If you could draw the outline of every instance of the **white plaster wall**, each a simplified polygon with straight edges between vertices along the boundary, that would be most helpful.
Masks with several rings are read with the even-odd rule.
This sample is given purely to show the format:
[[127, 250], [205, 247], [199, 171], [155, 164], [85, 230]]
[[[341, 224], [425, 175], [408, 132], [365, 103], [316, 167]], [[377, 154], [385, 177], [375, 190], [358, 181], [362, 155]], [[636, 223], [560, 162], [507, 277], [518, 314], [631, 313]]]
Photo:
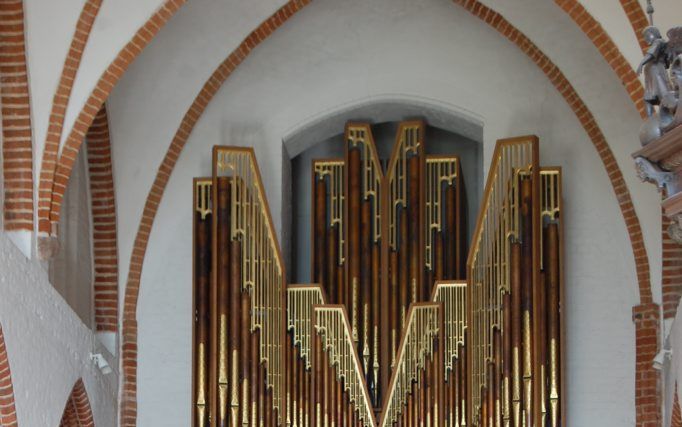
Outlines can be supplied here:
[[[44, 266], [34, 260], [29, 260], [10, 242], [5, 233], [0, 232], [0, 318], [10, 363], [19, 426], [24, 427], [42, 427], [59, 425], [66, 401], [76, 381], [82, 377], [90, 401], [96, 425], [104, 427], [116, 425], [117, 413], [117, 374], [102, 375], [89, 358], [90, 351], [103, 352], [96, 344], [95, 337], [50, 284]], [[115, 367], [116, 363], [109, 357], [110, 366]]]
[[[26, 0], [24, 4], [27, 54], [34, 139], [34, 159], [36, 173], [40, 173], [40, 166], [54, 94], [58, 86], [64, 64], [85, 0], [62, 0], [56, 1], [34, 0]], [[158, 8], [164, 0], [104, 0], [94, 24], [82, 58], [75, 82], [65, 121], [63, 140], [67, 137], [77, 116], [95, 85], [105, 70], [123, 47]], [[34, 182], [37, 188], [38, 180]]]
[[[119, 271], [120, 289], [125, 289], [131, 252], [145, 200], [163, 156], [183, 116], [207, 79], [228, 54], [236, 48], [251, 30], [280, 7], [284, 0], [255, 0], [250, 2], [249, 10], [243, 13], [238, 6], [242, 3], [238, 0], [204, 0], [186, 4], [167, 25], [130, 68], [113, 92], [108, 104], [108, 110], [113, 143], [112, 150], [115, 168], [114, 175], [118, 216], [117, 220], [120, 267]], [[135, 182], [136, 189], [128, 188], [131, 179]], [[146, 122], [137, 121], [144, 116]]]
[[74, 84], [71, 97], [67, 108], [62, 143], [66, 140], [78, 115], [82, 109], [95, 86], [106, 69], [135, 34], [160, 7], [164, 4], [166, 0], [104, 0], [93, 26], [88, 43], [84, 50], [77, 79]]
[[[172, 175], [153, 227], [144, 268], [138, 311], [139, 328], [138, 403], [140, 424], [185, 425], [189, 422], [191, 338], [191, 178], [210, 174], [210, 147], [215, 144], [249, 145], [255, 148], [275, 221], [279, 222], [281, 205], [281, 139], [318, 116], [351, 104], [391, 98], [445, 105], [483, 123], [485, 168], [497, 138], [533, 133], [540, 135], [543, 164], [561, 166], [565, 169], [568, 394], [570, 425], [634, 425], [634, 333], [630, 308], [638, 303], [635, 272], [626, 230], [609, 181], [595, 150], [565, 102], [538, 69], [519, 50], [481, 22], [449, 2], [438, 0], [377, 0], [372, 2], [319, 0], [307, 7], [251, 54], [219, 92], [196, 127]], [[200, 22], [207, 35], [212, 18], [200, 14], [216, 11], [198, 2], [188, 5], [172, 24], [180, 34], [163, 34], [140, 59], [115, 92], [109, 104], [113, 133], [123, 281], [127, 274], [130, 247], [153, 176], [192, 97], [186, 86], [197, 92], [200, 78], [189, 72], [196, 62], [180, 30]], [[608, 114], [627, 122], [638, 117], [608, 68], [597, 65], [588, 68], [600, 83], [600, 95], [613, 105]], [[614, 124], [604, 117], [605, 131], [613, 132]], [[230, 46], [234, 40], [225, 37], [221, 42]], [[173, 48], [172, 58], [161, 50]], [[204, 45], [193, 40], [195, 51]]]
[[60, 1], [26, 0], [24, 3], [27, 61], [29, 75], [30, 95], [32, 111], [32, 122], [35, 152], [34, 153], [34, 163], [38, 165], [35, 169], [39, 172], [39, 167], [44, 145], [52, 102], [60, 77], [63, 66], [77, 22], [85, 0], [66, 0]]

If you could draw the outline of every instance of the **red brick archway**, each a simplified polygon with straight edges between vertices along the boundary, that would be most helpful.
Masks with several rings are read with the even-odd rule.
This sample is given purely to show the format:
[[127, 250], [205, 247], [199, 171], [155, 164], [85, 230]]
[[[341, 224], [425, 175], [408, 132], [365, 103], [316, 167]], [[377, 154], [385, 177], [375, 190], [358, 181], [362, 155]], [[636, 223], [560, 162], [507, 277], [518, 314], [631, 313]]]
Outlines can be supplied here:
[[12, 380], [10, 366], [7, 351], [1, 325], [0, 327], [0, 426], [5, 427], [15, 427], [18, 425], [17, 418]]
[[[61, 204], [68, 181], [80, 147], [92, 122], [113, 89], [129, 66], [168, 21], [187, 0], [165, 0], [161, 7], [153, 15], [137, 32], [118, 54], [100, 78], [74, 123], [73, 127], [60, 153], [58, 136], [61, 137], [61, 125], [59, 132], [48, 133], [48, 143], [44, 149], [39, 186], [38, 221], [38, 231], [45, 235], [51, 235], [53, 231], [53, 224], [58, 224]], [[69, 87], [66, 102], [60, 99], [56, 108], [57, 112], [61, 111], [59, 106], [64, 102], [68, 103]], [[61, 83], [57, 91], [57, 95], [67, 90]]]
[[71, 393], [68, 397], [60, 423], [60, 427], [95, 427], [94, 419], [85, 387], [81, 379], [79, 379], [74, 386]]
[[33, 227], [33, 164], [31, 118], [28, 73], [26, 61], [23, 0], [5, 0], [0, 3], [0, 13], [2, 13], [2, 24], [0, 28], [0, 99], [2, 107], [2, 155], [3, 165], [2, 170], [4, 186], [3, 226], [5, 230], [11, 231], [24, 230], [31, 231]]
[[[121, 411], [122, 426], [136, 426], [137, 330], [136, 313], [142, 267], [153, 222], [166, 186], [178, 158], [199, 118], [219, 88], [250, 52], [299, 10], [309, 1], [290, 1], [252, 32], [220, 65], [209, 78], [183, 118], [178, 129], [160, 166], [146, 202], [132, 252], [124, 304], [122, 345], [123, 385], [124, 394]], [[523, 51], [544, 73], [570, 106], [591, 140], [605, 167], [619, 203], [632, 245], [636, 268], [641, 302], [649, 306], [652, 302], [648, 259], [639, 221], [634, 209], [629, 191], [613, 154], [594, 117], [560, 69], [526, 36], [498, 13], [474, 0], [452, 0], [488, 24]]]

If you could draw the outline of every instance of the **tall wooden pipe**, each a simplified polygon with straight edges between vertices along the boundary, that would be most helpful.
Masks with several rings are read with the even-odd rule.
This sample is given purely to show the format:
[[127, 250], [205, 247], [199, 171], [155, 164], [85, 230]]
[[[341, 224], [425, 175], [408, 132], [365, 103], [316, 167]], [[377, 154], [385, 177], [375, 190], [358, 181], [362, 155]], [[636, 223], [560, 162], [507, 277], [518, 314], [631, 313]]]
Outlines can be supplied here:
[[521, 232], [522, 238], [521, 282], [522, 326], [522, 341], [523, 361], [522, 366], [524, 387], [523, 392], [523, 405], [525, 416], [525, 426], [534, 427], [533, 383], [534, 355], [533, 330], [533, 296], [534, 290], [533, 286], [534, 266], [533, 252], [532, 179], [521, 179], [521, 207], [520, 212], [522, 228]]
[[219, 177], [217, 181], [217, 190], [216, 235], [217, 263], [216, 280], [217, 296], [216, 300], [217, 312], [216, 318], [217, 324], [215, 341], [217, 361], [215, 365], [217, 375], [211, 375], [217, 377], [216, 388], [216, 406], [215, 414], [217, 427], [227, 427], [229, 422], [228, 411], [231, 404], [229, 387], [230, 363], [230, 354], [232, 347], [229, 339], [230, 331], [228, 322], [231, 311], [230, 277], [231, 273], [230, 251], [231, 247], [230, 228], [230, 183], [227, 177]]
[[560, 295], [560, 246], [558, 225], [555, 222], [548, 225], [547, 236], [548, 255], [547, 259], [548, 295], [548, 331], [549, 349], [548, 359], [549, 367], [548, 371], [549, 397], [549, 419], [551, 427], [556, 427], [560, 426], [561, 413], [560, 401], [561, 379], [561, 369], [560, 356], [561, 352], [560, 331], [560, 312], [561, 306]]
[[209, 370], [210, 328], [210, 304], [211, 258], [211, 234], [212, 214], [207, 214], [203, 219], [200, 213], [195, 212], [195, 265], [194, 270], [195, 282], [195, 329], [194, 396], [195, 408], [194, 427], [209, 427]]

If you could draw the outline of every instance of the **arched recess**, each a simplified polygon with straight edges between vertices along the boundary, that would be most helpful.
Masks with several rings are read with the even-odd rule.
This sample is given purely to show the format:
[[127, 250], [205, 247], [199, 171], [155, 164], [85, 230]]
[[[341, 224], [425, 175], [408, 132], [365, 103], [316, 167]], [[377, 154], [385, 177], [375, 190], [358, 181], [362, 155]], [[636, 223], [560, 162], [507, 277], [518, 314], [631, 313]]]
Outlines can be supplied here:
[[15, 427], [18, 425], [15, 405], [15, 401], [9, 361], [1, 325], [0, 328], [0, 427]]
[[[220, 87], [252, 49], [279, 27], [283, 21], [279, 15], [280, 11], [252, 32], [242, 44], [218, 67], [205, 84], [184, 116], [163, 159], [146, 200], [132, 251], [124, 304], [122, 352], [124, 398], [121, 410], [123, 425], [135, 425], [136, 408], [137, 348], [137, 323], [136, 314], [142, 268], [151, 230], [159, 205], [171, 174], [181, 152], [197, 122], [211, 100]], [[538, 66], [572, 109], [595, 148], [608, 175], [628, 231], [635, 260], [641, 301], [652, 301], [649, 277], [649, 266], [640, 226], [630, 195], [620, 169], [607, 142], [594, 117], [560, 69], [529, 39], [502, 16], [476, 1], [454, 1], [490, 26], [514, 44]], [[294, 6], [296, 12], [301, 8], [290, 2], [285, 7]]]
[[60, 427], [95, 427], [94, 419], [85, 387], [81, 378], [75, 384], [67, 400], [61, 420]]

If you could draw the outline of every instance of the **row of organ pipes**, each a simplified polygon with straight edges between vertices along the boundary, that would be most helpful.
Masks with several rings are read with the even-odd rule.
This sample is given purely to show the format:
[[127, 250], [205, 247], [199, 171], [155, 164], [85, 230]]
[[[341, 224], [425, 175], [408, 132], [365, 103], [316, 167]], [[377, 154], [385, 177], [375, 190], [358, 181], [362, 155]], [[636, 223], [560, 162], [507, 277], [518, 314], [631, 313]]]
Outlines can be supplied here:
[[214, 147], [212, 178], [194, 180], [194, 274], [193, 425], [197, 427], [238, 425], [265, 426], [415, 426], [556, 427], [565, 425], [563, 365], [561, 170], [539, 167], [538, 140], [532, 136], [498, 141], [494, 154], [467, 259], [461, 164], [456, 156], [427, 156], [423, 122], [401, 122], [392, 155], [384, 171], [368, 124], [349, 122], [344, 133], [345, 158], [314, 160], [312, 182], [312, 284], [286, 284], [282, 261], [253, 151], [232, 147]]

